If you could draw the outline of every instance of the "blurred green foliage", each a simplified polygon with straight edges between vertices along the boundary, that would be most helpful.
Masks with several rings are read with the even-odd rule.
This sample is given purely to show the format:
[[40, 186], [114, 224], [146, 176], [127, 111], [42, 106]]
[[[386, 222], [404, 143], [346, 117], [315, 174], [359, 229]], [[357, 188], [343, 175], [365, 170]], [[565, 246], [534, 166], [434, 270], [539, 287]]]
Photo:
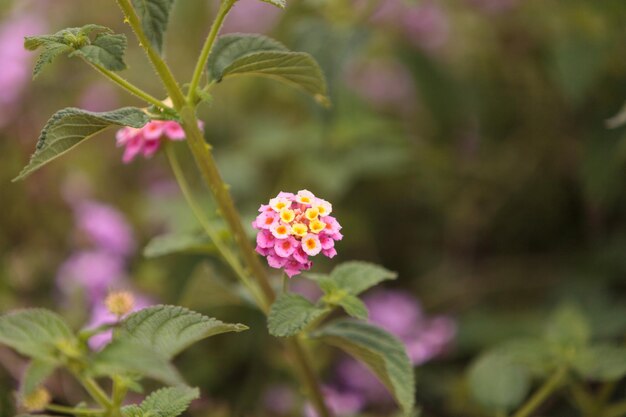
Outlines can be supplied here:
[[[469, 397], [464, 368], [482, 350], [514, 337], [540, 335], [547, 312], [563, 300], [576, 302], [590, 322], [594, 340], [623, 340], [626, 328], [626, 128], [608, 129], [604, 122], [618, 111], [626, 99], [626, 3], [619, 0], [521, 0], [507, 10], [489, 13], [463, 0], [438, 1], [447, 21], [446, 43], [433, 50], [417, 47], [401, 33], [359, 15], [350, 0], [291, 0], [270, 34], [294, 50], [308, 51], [319, 60], [328, 79], [333, 107], [325, 111], [304, 95], [270, 81], [234, 80], [217, 87], [212, 103], [201, 110], [207, 136], [241, 212], [252, 219], [259, 204], [278, 192], [307, 188], [333, 202], [345, 236], [338, 249], [340, 259], [372, 260], [400, 274], [392, 285], [407, 289], [421, 299], [427, 311], [449, 314], [459, 321], [459, 334], [454, 349], [444, 358], [418, 368], [418, 400], [425, 416], [483, 415]], [[72, 220], [64, 195], [78, 188], [121, 209], [130, 218], [142, 245], [165, 229], [193, 231], [193, 220], [176, 192], [171, 192], [171, 175], [162, 156], [124, 166], [110, 130], [20, 183], [9, 183], [29, 158], [41, 127], [57, 108], [83, 105], [92, 94], [107, 110], [118, 104], [138, 105], [136, 100], [109, 86], [79, 60], [59, 60], [23, 91], [13, 118], [0, 129], [0, 201], [0, 311], [31, 305], [56, 306], [55, 272], [74, 247]], [[139, 249], [130, 269], [136, 286], [162, 301], [204, 310], [224, 320], [248, 324], [252, 331], [217, 339], [209, 346], [195, 347], [179, 359], [183, 374], [212, 398], [199, 406], [197, 416], [257, 416], [264, 385], [286, 379], [287, 372], [269, 372], [284, 365], [280, 356], [265, 357], [270, 340], [262, 317], [246, 307], [210, 305], [194, 271], [206, 258], [196, 255], [143, 259]], [[82, 2], [67, 0], [16, 2], [0, 1], [0, 12], [5, 22], [15, 6], [46, 20], [50, 32], [91, 21], [128, 33], [113, 2]], [[214, 9], [209, 1], [177, 1], [166, 45], [168, 60], [177, 75], [188, 79]], [[398, 65], [409, 76], [377, 79], [385, 92], [400, 84], [401, 99], [389, 102], [373, 101], [363, 85], [355, 87], [353, 67], [370, 62]], [[20, 368], [18, 358], [0, 349], [0, 415], [12, 417], [11, 397]], [[127, 78], [159, 97], [163, 93], [134, 39], [129, 44]], [[560, 397], [551, 416], [571, 416], [571, 407]], [[332, 261], [316, 263], [315, 272], [330, 272]], [[218, 263], [212, 263], [215, 275], [227, 274]], [[616, 390], [615, 398], [624, 397], [624, 382]]]

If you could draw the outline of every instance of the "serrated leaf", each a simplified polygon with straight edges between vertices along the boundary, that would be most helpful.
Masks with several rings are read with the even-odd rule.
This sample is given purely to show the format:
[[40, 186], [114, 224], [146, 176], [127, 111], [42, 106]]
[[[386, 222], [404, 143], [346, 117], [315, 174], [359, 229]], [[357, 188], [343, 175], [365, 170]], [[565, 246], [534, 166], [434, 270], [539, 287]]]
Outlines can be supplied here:
[[207, 63], [207, 68], [210, 79], [217, 80], [221, 80], [224, 70], [235, 61], [250, 53], [265, 51], [289, 51], [282, 43], [263, 35], [241, 34], [227, 34], [219, 37], [211, 51]]
[[70, 57], [75, 56], [82, 56], [88, 61], [101, 66], [112, 71], [120, 71], [125, 69], [126, 65], [123, 59], [127, 43], [126, 36], [121, 34], [98, 34], [92, 43], [84, 46], [70, 54]]
[[285, 294], [281, 294], [272, 305], [268, 318], [268, 329], [270, 334], [277, 337], [289, 337], [297, 334], [316, 319], [323, 315], [326, 311], [325, 309], [315, 306], [308, 300], [301, 295], [290, 293]]
[[352, 261], [339, 264], [329, 275], [317, 274], [307, 274], [307, 277], [319, 282], [321, 289], [337, 288], [342, 289], [352, 295], [357, 295], [378, 284], [386, 280], [393, 280], [397, 278], [397, 274], [382, 267], [374, 264], [360, 261]]
[[67, 108], [59, 111], [52, 116], [43, 129], [38, 140], [35, 151], [28, 164], [13, 181], [17, 181], [26, 177], [49, 162], [64, 154], [85, 140], [106, 129], [113, 126], [127, 126], [139, 128], [145, 125], [149, 120], [148, 116], [139, 108], [126, 107], [114, 111], [99, 113], [87, 111], [75, 108]]
[[183, 387], [176, 387], [172, 388], [164, 388], [154, 392], [142, 402], [141, 407], [147, 413], [151, 412], [160, 417], [176, 417], [184, 412], [189, 406], [191, 402], [199, 397], [200, 393], [197, 388]]
[[[111, 29], [98, 25], [91, 24], [81, 27], [64, 29], [52, 35], [45, 35], [25, 38], [24, 47], [32, 51], [42, 47], [42, 51], [33, 69], [33, 78], [37, 77], [43, 68], [61, 54], [67, 53], [71, 56], [80, 56], [92, 63], [113, 71], [119, 71], [126, 68], [123, 58], [127, 44], [125, 34], [113, 35]], [[92, 42], [90, 35], [94, 32], [99, 32]]]
[[530, 388], [530, 377], [528, 373], [523, 367], [512, 362], [506, 355], [502, 355], [496, 352], [490, 352], [477, 359], [469, 369], [468, 380], [471, 394], [482, 406], [488, 409], [503, 412], [509, 411], [519, 405], [527, 395]]
[[143, 31], [155, 49], [160, 52], [162, 52], [164, 35], [166, 31], [171, 10], [174, 0], [132, 0], [132, 3], [141, 21]]
[[282, 9], [284, 9], [286, 6], [286, 1], [284, 0], [260, 0], [262, 1], [273, 5]]
[[59, 363], [57, 362], [46, 361], [35, 359], [26, 367], [20, 386], [20, 395], [24, 396], [32, 393], [45, 382], [46, 379], [52, 375], [59, 365]]
[[176, 369], [169, 362], [169, 358], [154, 349], [148, 345], [129, 340], [115, 340], [109, 344], [101, 351], [96, 354], [89, 370], [93, 376], [109, 376], [121, 373], [134, 373], [157, 380], [169, 385], [180, 386], [184, 385], [184, 381]]
[[270, 38], [259, 35], [252, 35], [235, 34], [220, 37], [209, 57], [207, 67], [210, 79], [219, 82], [228, 77], [247, 75], [270, 78], [298, 88], [310, 94], [319, 102], [323, 104], [328, 104], [326, 81], [318, 64], [312, 56], [306, 53], [289, 51], [280, 43]]
[[626, 347], [605, 345], [598, 345], [584, 348], [574, 359], [573, 365], [577, 372], [584, 378], [596, 381], [605, 381], [618, 380], [626, 376]]
[[145, 414], [143, 410], [139, 405], [133, 404], [132, 405], [128, 405], [121, 408], [122, 417], [144, 417]]
[[4, 344], [26, 356], [44, 361], [57, 362], [59, 357], [58, 345], [64, 343], [73, 343], [75, 339], [73, 333], [60, 316], [50, 311], [43, 309], [28, 309], [6, 314], [0, 317], [0, 344]]
[[545, 336], [546, 340], [555, 345], [563, 348], [584, 346], [590, 340], [591, 329], [588, 321], [581, 311], [575, 307], [570, 305], [563, 305], [556, 310], [548, 320], [545, 331]]
[[412, 365], [406, 353], [404, 345], [396, 338], [380, 328], [367, 323], [349, 320], [338, 320], [322, 328], [313, 335], [327, 343], [338, 347], [365, 364], [380, 380], [387, 388], [405, 413], [409, 413], [413, 411], [415, 399], [415, 383]]
[[143, 253], [146, 258], [153, 258], [181, 252], [190, 253], [212, 253], [216, 249], [210, 238], [204, 233], [199, 233], [181, 233], [164, 235], [153, 238], [145, 247]]
[[159, 305], [147, 308], [131, 314], [122, 323], [117, 334], [118, 339], [131, 341], [151, 348], [168, 359], [174, 356], [192, 344], [205, 338], [227, 332], [240, 332], [248, 329], [246, 325], [225, 323], [217, 320], [178, 306]]
[[357, 297], [353, 295], [348, 294], [340, 299], [339, 304], [344, 310], [347, 314], [355, 318], [365, 320], [368, 318], [368, 310], [365, 304]]

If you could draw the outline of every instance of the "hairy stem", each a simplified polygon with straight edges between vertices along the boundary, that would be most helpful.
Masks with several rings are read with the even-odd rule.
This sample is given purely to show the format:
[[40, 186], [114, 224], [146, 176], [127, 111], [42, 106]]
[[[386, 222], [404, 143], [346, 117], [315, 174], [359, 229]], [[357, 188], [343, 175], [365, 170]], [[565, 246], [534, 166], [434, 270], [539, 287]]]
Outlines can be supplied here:
[[85, 377], [79, 374], [75, 374], [76, 378], [78, 379], [81, 384], [89, 394], [96, 402], [107, 410], [110, 410], [113, 406], [111, 401], [108, 396], [105, 392], [93, 378], [89, 377]]
[[139, 18], [129, 0], [116, 0], [119, 6], [122, 10], [125, 17], [146, 53], [150, 61], [154, 67], [162, 82], [176, 109], [180, 109], [185, 104], [185, 98], [177, 82], [170, 69], [156, 50], [152, 46], [149, 40], [143, 31]]
[[171, 144], [166, 144], [165, 151], [174, 175], [183, 195], [199, 223], [217, 248], [218, 252], [246, 287], [253, 294], [259, 305], [263, 305], [263, 298], [258, 289], [248, 278], [248, 277], [236, 256], [221, 239], [219, 235], [210, 222], [205, 216], [202, 208], [196, 201], [190, 188]]
[[218, 12], [205, 41], [194, 70], [188, 93], [187, 99], [188, 103], [194, 103], [196, 96], [196, 90], [200, 82], [201, 77], [203, 73], [211, 50], [219, 33], [219, 31], [226, 17], [236, 0], [222, 0]]
[[58, 412], [58, 413], [74, 415], [79, 416], [87, 416], [102, 415], [107, 411], [103, 409], [81, 409], [70, 407], [53, 404], [50, 404], [45, 408], [49, 411]]
[[546, 381], [512, 417], [529, 417], [555, 390], [559, 388], [563, 380], [567, 375], [567, 368], [560, 368]]
[[137, 87], [115, 73], [97, 64], [92, 63], [86, 60], [85, 60], [89, 65], [119, 86], [139, 98], [162, 109], [167, 107], [163, 102]]
[[[193, 99], [187, 104], [179, 85], [167, 65], [153, 48], [143, 31], [138, 17], [129, 0], [116, 0], [148, 56], [172, 100], [174, 107], [180, 114], [187, 141], [204, 181], [211, 191], [222, 216], [228, 225], [247, 267], [244, 275], [252, 274], [261, 291], [260, 307], [266, 314], [276, 297], [263, 266], [249, 241], [227, 186], [222, 179], [212, 154], [210, 145], [205, 142], [203, 135], [198, 126]], [[325, 404], [319, 383], [312, 368], [310, 360], [304, 351], [299, 339], [290, 339], [286, 345], [302, 372], [302, 382], [310, 396], [320, 417], [332, 417]], [[190, 97], [195, 97], [195, 91], [203, 70], [206, 60], [215, 41], [222, 23], [235, 0], [224, 0], [204, 46], [195, 73], [196, 82], [191, 84]]]

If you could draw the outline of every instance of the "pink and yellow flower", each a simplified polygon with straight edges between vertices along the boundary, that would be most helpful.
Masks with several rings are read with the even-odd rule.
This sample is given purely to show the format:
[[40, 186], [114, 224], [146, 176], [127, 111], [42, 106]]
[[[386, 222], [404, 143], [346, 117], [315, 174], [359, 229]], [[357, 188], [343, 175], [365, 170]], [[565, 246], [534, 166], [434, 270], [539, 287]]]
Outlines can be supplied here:
[[337, 220], [331, 216], [332, 206], [329, 202], [316, 197], [313, 193], [307, 190], [300, 190], [296, 194], [284, 192], [280, 193], [267, 204], [260, 207], [258, 216], [252, 223], [253, 227], [258, 230], [256, 251], [266, 257], [269, 266], [278, 269], [283, 269], [287, 275], [291, 277], [311, 268], [312, 264], [311, 257], [321, 254], [329, 258], [336, 256], [335, 242], [343, 237], [340, 231], [341, 227]]

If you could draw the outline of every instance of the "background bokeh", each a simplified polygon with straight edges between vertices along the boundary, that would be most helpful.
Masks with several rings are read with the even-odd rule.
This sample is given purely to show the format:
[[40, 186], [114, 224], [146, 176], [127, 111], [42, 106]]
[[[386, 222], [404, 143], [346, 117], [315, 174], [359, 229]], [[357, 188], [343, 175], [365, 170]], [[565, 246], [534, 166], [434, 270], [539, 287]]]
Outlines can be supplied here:
[[[485, 348], [508, 337], [541, 333], [546, 314], [560, 303], [576, 304], [590, 318], [596, 338], [621, 338], [626, 331], [626, 128], [609, 129], [605, 123], [626, 101], [626, 3], [620, 0], [290, 0], [285, 12], [255, 0], [239, 0], [223, 31], [261, 32], [315, 56], [327, 75], [333, 106], [327, 111], [296, 90], [265, 80], [233, 80], [217, 87], [211, 104], [200, 109], [207, 140], [214, 145], [217, 160], [246, 221], [254, 219], [258, 206], [279, 192], [305, 188], [332, 202], [344, 236], [334, 260], [315, 263], [316, 272], [328, 271], [339, 261], [355, 259], [373, 261], [399, 273], [399, 279], [386, 287], [391, 295], [410, 298], [413, 307], [386, 318], [393, 323], [417, 313], [421, 319], [407, 322], [414, 332], [429, 331], [432, 320], [445, 319], [443, 343], [416, 367], [418, 398], [425, 416], [483, 416], [468, 395], [465, 371], [470, 360]], [[247, 323], [253, 331], [211, 339], [183, 354], [178, 361], [187, 380], [201, 387], [204, 397], [190, 413], [195, 416], [227, 416], [302, 415], [283, 358], [266, 332], [262, 315], [217, 297], [210, 277], [229, 278], [228, 271], [212, 256], [180, 255], [145, 260], [141, 250], [151, 238], [169, 230], [193, 230], [195, 226], [162, 155], [124, 165], [112, 131], [104, 132], [22, 182], [10, 183], [32, 153], [40, 129], [56, 109], [73, 106], [99, 111], [140, 104], [77, 60], [59, 59], [34, 82], [29, 79], [35, 55], [22, 49], [22, 36], [52, 32], [67, 27], [97, 22], [129, 35], [126, 77], [158, 97], [165, 94], [113, 1], [32, 0], [0, 1], [0, 312], [27, 306], [44, 306], [62, 312], [78, 327], [96, 318], [86, 292], [100, 276], [105, 289], [111, 279], [145, 297], [145, 302], [180, 304], [226, 320]], [[188, 80], [217, 3], [207, 0], [179, 0], [175, 5], [166, 42], [167, 59], [181, 80]], [[24, 361], [0, 346], [0, 417], [14, 416], [13, 395]], [[103, 259], [101, 248], [88, 221], [129, 240], [113, 259]], [[334, 350], [317, 357], [329, 392], [343, 387]], [[51, 384], [59, 400], [73, 401], [81, 394], [66, 375], [57, 375]], [[349, 391], [341, 399], [350, 414], [353, 403], [366, 414], [389, 415], [380, 405], [349, 397]], [[572, 416], [569, 404], [563, 397], [551, 406], [551, 416]], [[90, 203], [110, 212], [98, 215], [88, 211]], [[77, 279], [66, 278], [71, 267]]]

